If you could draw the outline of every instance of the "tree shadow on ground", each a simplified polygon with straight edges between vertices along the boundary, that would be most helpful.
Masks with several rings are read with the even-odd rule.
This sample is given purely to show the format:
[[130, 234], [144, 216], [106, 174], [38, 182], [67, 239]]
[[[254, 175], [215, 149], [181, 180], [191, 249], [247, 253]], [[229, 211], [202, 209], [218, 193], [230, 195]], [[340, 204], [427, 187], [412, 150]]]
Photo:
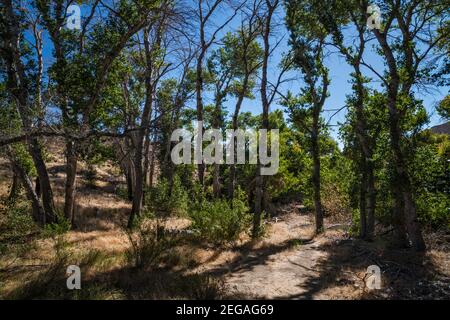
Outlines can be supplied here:
[[[391, 248], [384, 242], [369, 243], [359, 240], [342, 240], [325, 244], [316, 249], [326, 252], [326, 257], [320, 260], [314, 271], [298, 286], [301, 293], [282, 297], [279, 299], [316, 299], [324, 298], [324, 291], [333, 290], [336, 299], [442, 299], [448, 299], [450, 292], [448, 285], [450, 278], [437, 269], [429, 255], [415, 252], [410, 249], [401, 249]], [[372, 265], [380, 266], [382, 277], [381, 289], [368, 290], [365, 285], [368, 276], [366, 268]]]
[[216, 267], [208, 271], [209, 274], [216, 276], [222, 276], [228, 273], [242, 272], [251, 270], [257, 266], [266, 264], [272, 255], [291, 249], [301, 244], [311, 243], [311, 239], [290, 239], [278, 244], [266, 245], [256, 249], [255, 250], [250, 242], [240, 247], [233, 249], [240, 254], [230, 262]]
[[200, 273], [190, 274], [180, 271], [158, 268], [138, 268], [126, 266], [101, 272], [90, 272], [88, 266], [82, 268], [81, 290], [69, 290], [66, 286], [67, 275], [64, 275], [65, 263], [57, 263], [38, 275], [29, 279], [7, 295], [3, 299], [81, 299], [86, 300], [95, 299], [128, 299], [132, 300], [151, 299], [191, 299], [206, 300], [227, 298], [222, 281], [209, 275]]

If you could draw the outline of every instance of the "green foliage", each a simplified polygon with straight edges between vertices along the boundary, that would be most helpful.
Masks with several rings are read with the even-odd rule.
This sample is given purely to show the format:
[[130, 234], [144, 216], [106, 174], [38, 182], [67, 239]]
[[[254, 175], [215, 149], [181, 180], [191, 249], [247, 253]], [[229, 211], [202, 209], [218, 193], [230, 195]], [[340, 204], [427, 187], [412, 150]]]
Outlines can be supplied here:
[[70, 231], [71, 227], [71, 223], [61, 212], [57, 212], [57, 222], [45, 225], [44, 234], [45, 236], [53, 238], [56, 237], [61, 236]]
[[220, 244], [230, 242], [237, 240], [241, 233], [247, 230], [251, 222], [251, 216], [248, 209], [246, 196], [244, 192], [239, 189], [235, 192], [235, 197], [231, 205], [227, 200], [222, 199], [204, 200], [195, 205], [190, 209], [189, 214], [192, 221], [192, 228], [198, 233], [199, 237], [213, 243]]
[[31, 235], [39, 231], [30, 214], [31, 208], [27, 202], [18, 202], [11, 205], [7, 206], [3, 212], [0, 212], [0, 254], [5, 254], [14, 251], [14, 253], [19, 255], [32, 249], [34, 247], [28, 241]]
[[418, 215], [421, 222], [434, 228], [435, 229], [443, 228], [447, 228], [447, 230], [450, 230], [450, 198], [447, 193], [437, 192], [436, 193], [430, 192], [423, 192], [418, 194], [416, 200], [418, 211]]
[[158, 181], [157, 185], [149, 189], [147, 194], [149, 210], [157, 217], [184, 216], [186, 215], [188, 203], [188, 194], [181, 184], [181, 180], [178, 176], [174, 176], [172, 187], [165, 178]]
[[450, 120], [450, 95], [447, 95], [439, 104], [437, 107], [437, 111], [439, 115], [443, 118], [447, 120]]
[[450, 188], [450, 165], [448, 161], [448, 154], [450, 147], [448, 136], [443, 136], [435, 135], [427, 136], [423, 133], [423, 140], [417, 148], [410, 165], [410, 172], [412, 172], [412, 178], [416, 193], [416, 200], [418, 215], [419, 219], [424, 223], [434, 228], [444, 227], [450, 228], [450, 198], [448, 195]]
[[71, 223], [61, 212], [57, 212], [57, 222], [45, 225], [43, 232], [44, 237], [52, 238], [53, 243], [53, 247], [56, 254], [56, 260], [66, 260], [69, 255], [68, 249], [69, 245], [66, 238], [66, 233], [70, 231], [71, 227]]
[[344, 157], [337, 147], [337, 145], [334, 145], [333, 151], [321, 157], [321, 177], [322, 181], [321, 186], [322, 203], [325, 216], [328, 216], [335, 219], [348, 220], [350, 216], [351, 200], [350, 195], [347, 191], [351, 188], [352, 184], [354, 172], [352, 171], [351, 162], [348, 158]]

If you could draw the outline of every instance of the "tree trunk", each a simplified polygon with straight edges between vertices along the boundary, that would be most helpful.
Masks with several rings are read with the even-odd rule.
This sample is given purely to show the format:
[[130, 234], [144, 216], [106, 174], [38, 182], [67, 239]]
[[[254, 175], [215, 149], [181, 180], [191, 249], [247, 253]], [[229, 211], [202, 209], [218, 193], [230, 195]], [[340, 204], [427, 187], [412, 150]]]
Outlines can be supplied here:
[[[204, 26], [202, 21], [201, 25], [200, 34], [201, 46], [199, 55], [197, 59], [196, 72], [196, 103], [197, 121], [202, 123], [199, 134], [203, 135], [204, 131], [203, 123], [203, 102], [202, 98], [203, 86], [203, 61], [207, 48], [205, 41]], [[200, 163], [199, 163], [197, 168], [198, 172], [198, 177], [200, 185], [204, 187], [204, 181], [205, 165], [202, 158]], [[196, 146], [198, 147], [202, 148], [202, 146]]]
[[142, 162], [143, 158], [143, 142], [144, 138], [142, 133], [139, 131], [139, 136], [137, 140], [134, 162], [135, 179], [134, 192], [131, 211], [128, 223], [128, 228], [132, 228], [135, 217], [140, 215], [141, 210], [142, 206], [143, 188], [143, 166]]
[[146, 134], [145, 138], [144, 147], [144, 153], [143, 174], [143, 191], [142, 202], [142, 206], [145, 206], [146, 202], [146, 190], [148, 186], [148, 177], [150, 162], [149, 154], [150, 144], [150, 138], [149, 134]]
[[213, 193], [216, 198], [220, 197], [221, 188], [220, 187], [220, 165], [216, 163], [214, 164], [213, 179]]
[[74, 215], [75, 199], [76, 181], [77, 167], [77, 163], [78, 159], [77, 156], [77, 152], [75, 142], [71, 141], [66, 141], [66, 174], [65, 193], [64, 216], [72, 225], [75, 219]]
[[315, 225], [316, 233], [318, 234], [323, 232], [323, 213], [321, 199], [321, 188], [320, 165], [321, 167], [320, 159], [319, 136], [319, 117], [320, 113], [315, 110], [313, 117], [313, 123], [311, 139], [312, 139], [313, 170], [312, 175], [313, 190], [314, 194], [315, 214]]
[[228, 188], [228, 198], [232, 201], [234, 198], [234, 193], [236, 181], [236, 167], [234, 163], [230, 165], [229, 181]]
[[[396, 175], [396, 179], [395, 183], [399, 191], [395, 201], [402, 201], [402, 205], [404, 211], [401, 218], [404, 222], [408, 236], [415, 250], [420, 251], [424, 251], [426, 248], [421, 232], [420, 225], [417, 219], [416, 205], [413, 198], [411, 184], [407, 171], [402, 150], [401, 149], [400, 142], [401, 136], [398, 115], [398, 111], [396, 107], [396, 90], [394, 95], [391, 88], [389, 95], [388, 102], [390, 121], [390, 126], [391, 146], [394, 156]], [[398, 204], [396, 207], [399, 208]]]
[[41, 198], [42, 195], [41, 190], [40, 181], [39, 177], [36, 177], [35, 182], [35, 193], [37, 194], [38, 198]]
[[[262, 124], [261, 128], [268, 130], [269, 128], [269, 113], [270, 103], [267, 90], [268, 82], [268, 71], [269, 57], [271, 52], [270, 45], [270, 37], [272, 16], [277, 5], [278, 5], [278, 1], [272, 4], [266, 1], [268, 11], [264, 22], [262, 36], [263, 37], [264, 49], [262, 64], [261, 81], [260, 91], [262, 107]], [[253, 232], [252, 234], [253, 238], [260, 236], [260, 227], [262, 212], [262, 207], [264, 182], [263, 177], [261, 174], [261, 164], [258, 156], [258, 160], [255, 185], [255, 208], [253, 226]]]
[[[404, 155], [401, 146], [402, 130], [400, 126], [399, 112], [397, 106], [397, 100], [400, 84], [400, 78], [395, 57], [393, 52], [387, 41], [387, 36], [386, 32], [382, 33], [375, 29], [374, 33], [383, 50], [389, 70], [390, 77], [387, 92], [387, 104], [389, 112], [389, 124], [391, 148], [393, 153], [396, 176], [395, 187], [399, 189], [396, 195], [396, 209], [397, 221], [401, 219], [402, 223], [397, 226], [401, 228], [406, 226], [409, 239], [412, 243], [412, 246], [418, 251], [424, 251], [426, 248], [421, 232], [420, 225], [417, 219], [416, 207], [413, 196], [411, 182], [408, 175]], [[408, 71], [411, 70], [408, 59], [409, 48], [405, 52], [407, 55], [406, 63]], [[411, 82], [406, 81], [405, 93], [409, 93]], [[403, 238], [404, 231], [399, 228], [398, 233]], [[406, 40], [405, 44], [409, 45], [408, 39], [403, 39]], [[397, 210], [404, 209], [401, 211]]]
[[255, 179], [255, 208], [254, 212], [253, 221], [252, 238], [255, 238], [254, 239], [259, 237], [261, 233], [260, 227], [261, 223], [262, 209], [263, 187], [263, 177], [261, 174], [261, 166], [262, 165], [258, 164], [257, 175]]
[[40, 224], [44, 225], [47, 223], [46, 219], [46, 215], [38, 197], [36, 194], [31, 180], [23, 168], [16, 161], [12, 160], [13, 170], [15, 174], [21, 181], [25, 189], [28, 200], [31, 202], [32, 208], [32, 214], [34, 221]]
[[360, 202], [359, 200], [360, 207], [359, 205], [360, 211], [360, 231], [359, 235], [361, 239], [365, 239], [367, 234], [367, 222], [366, 207], [367, 185], [367, 178], [366, 169], [367, 171], [366, 163], [364, 158], [363, 156], [361, 167], [361, 171], [360, 194]]
[[[143, 185], [144, 181], [143, 176], [143, 164], [144, 140], [150, 130], [149, 128], [152, 110], [155, 85], [152, 78], [154, 65], [153, 67], [154, 60], [152, 57], [152, 48], [149, 39], [150, 30], [146, 28], [144, 31], [144, 43], [146, 68], [145, 75], [145, 94], [146, 98], [141, 118], [140, 129], [136, 131], [135, 145], [134, 170], [135, 183], [134, 188], [134, 193], [131, 212], [128, 222], [128, 228], [132, 228], [135, 217], [140, 215], [142, 207], [143, 191]], [[158, 29], [157, 31], [155, 47], [159, 46], [161, 42], [161, 34], [162, 30]]]
[[[236, 156], [237, 151], [236, 140], [233, 136], [233, 141], [229, 141], [232, 143], [234, 150], [234, 155], [232, 163], [230, 166], [229, 180], [228, 191], [228, 197], [231, 202], [231, 204], [234, 198], [234, 193], [236, 185]], [[240, 96], [238, 101], [236, 105], [235, 114], [234, 114], [232, 123], [234, 132], [236, 132], [238, 126], [237, 119], [242, 101], [243, 99], [243, 94], [242, 97]]]
[[33, 160], [39, 179], [40, 187], [40, 191], [42, 194], [42, 202], [46, 217], [46, 223], [51, 223], [56, 221], [56, 217], [54, 209], [53, 194], [48, 173], [46, 165], [43, 159], [42, 152], [41, 148], [37, 139], [35, 138], [30, 140], [29, 148], [28, 148]]
[[[249, 77], [249, 73], [247, 72], [244, 77], [243, 84], [241, 91], [237, 100], [233, 117], [232, 126], [235, 133], [238, 128], [238, 118], [243, 101], [246, 91], [247, 93], [248, 87]], [[237, 151], [236, 140], [237, 139], [233, 138], [234, 157], [233, 162], [230, 167], [230, 174], [228, 190], [228, 198], [232, 201], [234, 197], [234, 192], [236, 185], [236, 155]], [[265, 101], [267, 100], [262, 99]]]
[[13, 168], [13, 174], [11, 187], [10, 192], [8, 197], [8, 201], [11, 202], [15, 201], [18, 195], [20, 187], [19, 176]]
[[374, 169], [371, 160], [367, 163], [367, 225], [366, 240], [373, 240], [375, 230], [375, 214], [376, 198], [376, 194], [374, 174]]
[[154, 148], [154, 146], [152, 146], [152, 152], [150, 164], [149, 182], [149, 186], [150, 188], [153, 187], [154, 181], [155, 167], [155, 163], [156, 151]]
[[133, 182], [132, 173], [132, 169], [130, 165], [128, 165], [126, 170], [126, 176], [127, 190], [128, 200], [131, 201], [133, 200]]
[[[16, 100], [22, 124], [25, 130], [30, 130], [33, 124], [32, 119], [33, 114], [29, 104], [27, 93], [30, 92], [25, 70], [21, 57], [20, 47], [20, 19], [17, 18], [13, 8], [12, 1], [3, 1], [4, 10], [1, 11], [4, 16], [5, 27], [3, 40], [5, 43], [4, 61], [7, 68], [8, 82], [7, 80], [8, 88]], [[52, 222], [56, 219], [54, 212], [53, 196], [46, 166], [42, 156], [42, 152], [39, 144], [37, 138], [32, 138], [27, 145], [28, 151], [32, 158], [40, 179], [41, 189], [43, 193], [43, 205], [45, 212], [45, 221]], [[38, 74], [38, 82], [40, 81]]]
[[391, 191], [394, 196], [394, 210], [392, 219], [395, 229], [394, 235], [395, 237], [395, 241], [398, 246], [404, 247], [408, 247], [408, 240], [406, 230], [404, 215], [404, 205], [401, 191], [399, 189], [397, 183], [398, 179], [394, 178], [391, 182]]

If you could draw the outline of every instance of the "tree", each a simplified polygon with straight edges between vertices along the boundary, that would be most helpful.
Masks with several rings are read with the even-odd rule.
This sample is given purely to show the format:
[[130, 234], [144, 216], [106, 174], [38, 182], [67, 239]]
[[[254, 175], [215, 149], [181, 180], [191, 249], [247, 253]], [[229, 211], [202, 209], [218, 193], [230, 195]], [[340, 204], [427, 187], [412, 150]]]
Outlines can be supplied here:
[[[63, 127], [66, 132], [85, 134], [90, 130], [98, 103], [101, 99], [101, 95], [107, 83], [108, 76], [114, 62], [132, 37], [148, 23], [150, 13], [157, 8], [158, 1], [149, 0], [137, 3], [131, 3], [119, 2], [114, 9], [103, 3], [104, 8], [108, 14], [104, 21], [94, 19], [99, 1], [94, 2], [89, 15], [80, 30], [67, 30], [65, 25], [67, 1], [51, 1], [41, 0], [36, 2], [36, 6], [42, 16], [43, 24], [49, 34], [54, 48], [55, 62], [50, 69], [51, 81], [55, 83], [56, 103], [61, 110]], [[66, 134], [66, 173], [64, 215], [69, 221], [73, 222], [74, 216], [77, 164], [80, 145], [79, 141]]]
[[[172, 13], [168, 2], [163, 1], [153, 19], [152, 23], [144, 28], [143, 35], [143, 75], [145, 86], [145, 100], [144, 105], [140, 119], [139, 129], [134, 133], [133, 140], [135, 148], [134, 166], [135, 174], [134, 172], [135, 181], [133, 193], [132, 207], [128, 224], [128, 228], [133, 225], [134, 218], [140, 214], [144, 192], [144, 176], [147, 169], [143, 168], [144, 152], [147, 160], [148, 154], [149, 138], [149, 130], [154, 97], [158, 83], [162, 76], [169, 70], [170, 66], [165, 60], [166, 56], [164, 45], [164, 39], [167, 35], [168, 24]], [[163, 6], [166, 9], [162, 10]]]
[[[2, 35], [1, 54], [2, 58], [5, 62], [8, 78], [8, 91], [12, 96], [18, 108], [24, 130], [29, 131], [33, 128], [35, 119], [33, 115], [36, 111], [41, 112], [41, 100], [42, 58], [42, 39], [38, 37], [40, 33], [34, 23], [35, 36], [38, 62], [37, 76], [34, 77], [22, 59], [28, 53], [23, 48], [23, 37], [25, 22], [20, 14], [17, 13], [18, 8], [15, 8], [10, 0], [2, 1], [1, 14]], [[44, 223], [56, 221], [56, 216], [54, 210], [53, 195], [47, 170], [43, 157], [41, 147], [37, 138], [32, 137], [27, 144], [28, 151], [32, 158], [38, 174], [44, 210], [40, 220]], [[36, 82], [35, 85], [32, 84], [34, 78]]]
[[[319, 139], [320, 133], [320, 115], [328, 94], [328, 88], [329, 82], [328, 71], [324, 64], [324, 51], [326, 32], [320, 27], [306, 29], [317, 19], [317, 15], [310, 11], [303, 9], [308, 7], [301, 1], [289, 1], [286, 8], [287, 16], [287, 25], [290, 32], [290, 44], [292, 48], [292, 60], [295, 68], [298, 68], [302, 74], [306, 87], [301, 89], [301, 97], [298, 101], [300, 105], [291, 104], [290, 108], [294, 118], [298, 121], [302, 121], [301, 118], [309, 113], [311, 120], [308, 131], [309, 130], [311, 141], [311, 151], [313, 159], [313, 163], [312, 182], [314, 190], [314, 197], [316, 233], [323, 233], [323, 213], [321, 200], [320, 155]], [[300, 118], [298, 111], [300, 111]]]
[[[223, 40], [223, 46], [215, 51], [212, 55], [209, 61], [209, 71], [213, 78], [214, 85], [215, 105], [214, 128], [220, 128], [224, 126], [223, 117], [222, 104], [228, 96], [233, 96], [237, 99], [232, 117], [232, 130], [238, 130], [238, 118], [244, 98], [253, 98], [252, 90], [255, 86], [257, 73], [261, 65], [262, 50], [256, 40], [259, 33], [258, 26], [255, 24], [257, 7], [253, 12], [248, 16], [248, 20], [242, 21], [240, 29], [235, 33], [227, 33]], [[236, 185], [236, 167], [234, 161], [230, 166], [230, 171], [228, 193], [229, 198], [232, 199]], [[214, 171], [213, 188], [216, 195], [219, 193], [219, 165], [215, 164]]]
[[[212, 16], [224, 5], [232, 5], [232, 2], [224, 0], [198, 0], [198, 8], [195, 12], [198, 19], [199, 36], [198, 53], [196, 64], [196, 104], [197, 120], [200, 124], [203, 120], [203, 96], [202, 98], [204, 82], [204, 61], [208, 50], [215, 41], [220, 31], [222, 30], [232, 21], [239, 11], [242, 5], [238, 6], [233, 10], [232, 14], [221, 23], [213, 29], [212, 33], [208, 38], [206, 33], [210, 24]], [[202, 186], [204, 185], [204, 178], [205, 166], [202, 160], [198, 165], [198, 175], [199, 181]], [[203, 125], [200, 129], [203, 134], [204, 131]], [[201, 147], [199, 143], [197, 143], [197, 147]]]
[[[236, 102], [232, 118], [232, 130], [238, 130], [238, 118], [244, 98], [253, 98], [252, 91], [256, 85], [256, 78], [262, 65], [262, 49], [256, 41], [261, 32], [261, 25], [259, 17], [259, 12], [262, 2], [260, 1], [254, 1], [248, 11], [245, 18], [242, 20], [240, 28], [234, 37], [230, 38], [228, 44], [225, 42], [225, 48], [229, 48], [229, 55], [228, 62], [235, 78], [232, 93], [236, 98]], [[234, 191], [236, 187], [236, 167], [233, 161], [230, 167], [230, 171], [228, 191], [228, 197], [232, 200], [234, 196]]]
[[[261, 25], [260, 32], [263, 44], [262, 49], [261, 75], [260, 88], [260, 92], [262, 107], [261, 129], [269, 130], [269, 115], [270, 107], [273, 101], [278, 94], [278, 89], [283, 80], [283, 76], [290, 66], [290, 63], [287, 63], [282, 66], [275, 83], [270, 83], [268, 79], [269, 67], [269, 61], [273, 51], [279, 43], [273, 47], [271, 44], [271, 38], [274, 28], [274, 23], [276, 10], [279, 8], [280, 2], [279, 0], [272, 1], [270, 0], [266, 0], [262, 2], [261, 9], [261, 13], [258, 19]], [[255, 181], [255, 202], [252, 235], [254, 238], [260, 236], [260, 227], [263, 209], [264, 185], [264, 180], [261, 171], [262, 166], [258, 157], [257, 171]]]
[[394, 159], [395, 173], [395, 184], [398, 191], [396, 197], [396, 205], [399, 224], [397, 228], [401, 238], [407, 238], [402, 234], [404, 229], [414, 248], [419, 251], [425, 250], [425, 243], [422, 236], [420, 225], [417, 219], [417, 211], [411, 183], [411, 178], [408, 169], [408, 158], [404, 147], [407, 142], [403, 128], [403, 123], [407, 110], [415, 104], [412, 90], [413, 86], [421, 83], [422, 75], [428, 73], [435, 66], [426, 64], [427, 60], [445, 37], [440, 31], [444, 26], [445, 21], [444, 17], [445, 5], [438, 1], [426, 1], [419, 0], [410, 2], [394, 1], [383, 2], [383, 9], [386, 18], [381, 30], [375, 28], [373, 32], [380, 47], [382, 55], [386, 61], [387, 68], [385, 76], [381, 74], [372, 67], [368, 66], [383, 82], [387, 92], [387, 106], [389, 113], [389, 121], [390, 143]]
[[438, 104], [437, 109], [437, 111], [440, 116], [445, 119], [448, 120], [450, 119], [450, 95], [448, 95]]
[[[366, 84], [368, 81], [363, 74], [362, 69], [367, 40], [367, 17], [358, 13], [365, 12], [367, 5], [366, 1], [346, 1], [314, 2], [314, 12], [320, 17], [319, 21], [332, 37], [333, 44], [344, 57], [349, 65], [353, 68], [352, 81], [354, 93], [347, 101], [348, 107], [354, 109], [355, 120], [354, 126], [358, 144], [357, 148], [361, 154], [358, 158], [360, 175], [360, 196], [359, 201], [360, 223], [360, 238], [373, 239], [375, 220], [376, 194], [375, 185], [373, 155], [373, 139], [369, 136], [367, 119], [367, 112], [364, 107], [367, 102], [367, 91]], [[343, 28], [350, 26], [355, 29], [357, 34], [358, 42], [353, 45], [346, 45], [351, 42], [344, 35]]]

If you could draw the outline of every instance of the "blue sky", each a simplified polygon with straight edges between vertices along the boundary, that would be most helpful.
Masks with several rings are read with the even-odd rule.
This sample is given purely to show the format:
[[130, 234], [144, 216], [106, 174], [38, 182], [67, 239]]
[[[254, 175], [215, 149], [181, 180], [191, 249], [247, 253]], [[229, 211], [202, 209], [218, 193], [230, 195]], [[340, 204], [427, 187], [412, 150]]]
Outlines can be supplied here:
[[[326, 110], [340, 108], [345, 105], [346, 96], [352, 92], [349, 82], [349, 74], [353, 71], [339, 54], [335, 53], [328, 57], [326, 63], [330, 71], [330, 75], [331, 83], [329, 89], [330, 95], [326, 102], [323, 114], [324, 119], [328, 121], [334, 112]], [[289, 52], [288, 40], [289, 36], [284, 24], [280, 23], [274, 31], [274, 38], [272, 44], [281, 39], [282, 40], [270, 59], [269, 72], [269, 81], [275, 82], [279, 72], [278, 65], [284, 53]], [[432, 93], [423, 93], [419, 92], [415, 95], [424, 101], [424, 104], [430, 116], [429, 127], [444, 122], [434, 111], [435, 106], [448, 92], [448, 87], [444, 88], [433, 88]], [[293, 71], [287, 75], [287, 78], [296, 78], [280, 86], [280, 91], [285, 93], [289, 90], [294, 93], [298, 93], [303, 84], [297, 72]], [[258, 87], [255, 91], [255, 100], [245, 99], [242, 108], [242, 112], [250, 111], [255, 114], [262, 113]], [[369, 45], [365, 59], [365, 61], [373, 66], [382, 73], [384, 69], [383, 60], [377, 55], [372, 50]], [[333, 117], [330, 123], [330, 129], [332, 136], [339, 141], [337, 123], [345, 121], [346, 110], [344, 109]], [[51, 41], [46, 36], [44, 39], [44, 62], [46, 68], [53, 62]], [[211, 22], [217, 24], [223, 23], [231, 10], [224, 9], [213, 16]], [[239, 15], [218, 35], [219, 40], [226, 32], [236, 30], [239, 25]], [[374, 88], [380, 88], [380, 83], [369, 69], [365, 69], [366, 76], [372, 77], [373, 81], [370, 85]], [[234, 110], [234, 100], [230, 98], [224, 105], [230, 113]], [[283, 8], [279, 8], [278, 14], [275, 21], [283, 22]], [[271, 107], [271, 110], [282, 108], [276, 99]], [[205, 103], [212, 102], [211, 94], [205, 93]], [[86, 16], [89, 12], [86, 6], [82, 6], [82, 16]], [[211, 51], [215, 48], [211, 46]], [[344, 36], [348, 37], [349, 33]]]
[[[349, 82], [352, 69], [346, 62], [344, 58], [337, 53], [333, 53], [327, 59], [326, 64], [329, 69], [331, 82], [329, 89], [329, 97], [326, 102], [324, 109], [323, 116], [326, 121], [336, 112], [326, 110], [342, 108], [345, 104], [346, 96], [352, 92], [351, 85]], [[435, 105], [447, 95], [449, 91], [449, 87], [444, 87], [438, 88], [434, 87], [429, 89], [433, 93], [416, 92], [416, 97], [422, 100], [430, 116], [430, 122], [427, 127], [429, 127], [445, 122], [435, 111]], [[289, 33], [283, 23], [275, 28], [273, 44], [279, 39], [283, 39], [271, 58], [270, 65], [269, 80], [275, 82], [279, 72], [277, 68], [283, 54], [290, 51], [288, 43]], [[375, 53], [374, 53], [370, 43], [366, 50], [365, 61], [374, 67], [380, 74], [384, 70], [383, 59]], [[296, 72], [291, 72], [286, 78], [297, 78], [285, 84], [281, 87], [281, 92], [285, 93], [289, 90], [294, 93], [298, 93], [303, 84], [301, 79]], [[256, 92], [256, 99], [252, 100], [247, 99], [244, 101], [242, 111], [249, 111], [256, 114], [261, 113], [262, 109], [258, 92]], [[330, 122], [330, 130], [332, 135], [335, 139], [339, 140], [337, 123], [345, 121], [346, 111], [345, 109], [333, 116]], [[377, 89], [381, 90], [380, 81], [369, 69], [364, 68], [365, 75], [372, 78], [371, 87]], [[239, 26], [235, 22], [230, 24], [224, 32], [235, 30]], [[283, 8], [280, 8], [276, 19], [281, 22], [283, 18]], [[270, 110], [283, 109], [275, 100]], [[229, 100], [227, 104], [229, 109], [234, 110], [234, 100]], [[351, 35], [343, 33], [346, 38]], [[222, 15], [223, 20], [226, 15]]]

